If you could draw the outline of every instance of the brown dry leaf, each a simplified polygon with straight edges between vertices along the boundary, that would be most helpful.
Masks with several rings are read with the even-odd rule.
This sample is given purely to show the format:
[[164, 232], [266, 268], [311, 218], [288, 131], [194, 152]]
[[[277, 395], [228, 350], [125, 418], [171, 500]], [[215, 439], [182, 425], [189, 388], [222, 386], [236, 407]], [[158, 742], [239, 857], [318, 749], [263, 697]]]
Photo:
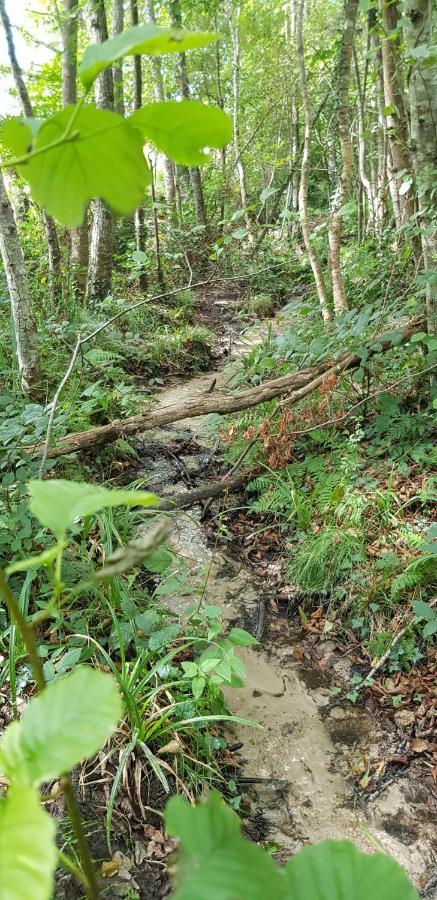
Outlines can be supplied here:
[[408, 727], [413, 725], [416, 719], [416, 715], [415, 711], [406, 709], [402, 709], [395, 713], [394, 717], [396, 724], [402, 727]]
[[158, 750], [158, 755], [167, 754], [178, 754], [182, 752], [181, 744], [176, 740], [172, 740]]
[[102, 877], [106, 878], [110, 878], [115, 876], [119, 873], [122, 863], [121, 859], [115, 858], [108, 861], [103, 861], [101, 867], [101, 871]]
[[423, 753], [430, 749], [432, 749], [432, 745], [427, 741], [421, 738], [413, 738], [410, 745], [411, 749], [416, 753]]

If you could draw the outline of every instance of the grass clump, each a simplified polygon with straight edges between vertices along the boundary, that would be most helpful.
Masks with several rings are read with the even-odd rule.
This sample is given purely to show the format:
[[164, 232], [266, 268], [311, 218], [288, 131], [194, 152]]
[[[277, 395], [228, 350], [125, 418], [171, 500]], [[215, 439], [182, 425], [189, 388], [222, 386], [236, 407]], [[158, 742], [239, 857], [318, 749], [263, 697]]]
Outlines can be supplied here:
[[357, 529], [351, 528], [340, 529], [337, 525], [327, 525], [318, 534], [310, 533], [297, 545], [287, 568], [287, 579], [294, 585], [304, 592], [310, 594], [330, 594], [341, 581], [343, 581], [354, 565], [363, 562], [365, 558], [365, 551], [363, 538]]

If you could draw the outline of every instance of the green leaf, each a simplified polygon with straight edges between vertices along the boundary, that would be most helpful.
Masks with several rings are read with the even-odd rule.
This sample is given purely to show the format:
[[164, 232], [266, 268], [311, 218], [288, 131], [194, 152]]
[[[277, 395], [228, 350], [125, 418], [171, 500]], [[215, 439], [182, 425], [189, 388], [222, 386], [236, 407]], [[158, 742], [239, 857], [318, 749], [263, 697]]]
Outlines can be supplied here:
[[41, 806], [37, 793], [31, 788], [24, 785], [12, 784], [5, 799], [0, 799], [0, 900], [49, 900], [52, 896], [52, 887], [57, 858], [57, 851], [55, 843], [55, 822]]
[[173, 900], [238, 900], [250, 897], [250, 900], [262, 900], [281, 897], [281, 873], [272, 860], [260, 847], [244, 840], [241, 835], [238, 817], [223, 801], [219, 794], [213, 792], [207, 802], [193, 808], [180, 796], [173, 797], [168, 803], [166, 809], [166, 826], [169, 834], [181, 838], [179, 879]]
[[426, 623], [422, 633], [425, 640], [433, 636], [437, 631], [437, 618], [433, 620]]
[[195, 699], [199, 699], [201, 696], [205, 687], [206, 681], [205, 677], [201, 674], [197, 674], [193, 679], [191, 683], [192, 692]]
[[389, 857], [379, 853], [368, 855], [360, 851], [349, 841], [325, 841], [314, 846], [305, 847], [283, 867], [288, 889], [286, 896], [290, 900], [299, 900], [304, 897], [313, 900], [370, 900], [418, 900], [417, 892], [409, 881], [402, 867]]
[[247, 232], [246, 228], [242, 227], [240, 227], [232, 232], [231, 237], [237, 240], [241, 240], [247, 237], [248, 232]]
[[[26, 781], [35, 785], [59, 776], [80, 762], [82, 758], [92, 757], [103, 745], [113, 732], [122, 714], [122, 704], [115, 680], [112, 676], [86, 666], [80, 666], [67, 676], [49, 684], [40, 695], [30, 700], [19, 723], [14, 723], [6, 729], [4, 742], [0, 751], [1, 761], [9, 777], [22, 779], [25, 766]], [[6, 737], [13, 727], [14, 741]], [[17, 759], [20, 764], [17, 771]]]
[[213, 33], [197, 33], [171, 28], [164, 28], [149, 24], [130, 27], [120, 34], [101, 43], [88, 46], [79, 68], [79, 74], [82, 82], [86, 88], [90, 87], [99, 73], [127, 55], [140, 55], [145, 54], [152, 56], [183, 52], [201, 47], [217, 40], [218, 36]]
[[59, 550], [59, 546], [55, 545], [42, 553], [25, 559], [16, 561], [7, 567], [5, 571], [8, 576], [20, 571], [26, 571], [30, 569], [43, 567], [49, 565], [57, 557]]
[[28, 483], [31, 499], [30, 508], [41, 524], [49, 528], [59, 540], [63, 539], [68, 528], [72, 526], [76, 518], [80, 518], [97, 512], [106, 507], [125, 506], [148, 506], [156, 504], [157, 498], [151, 493], [139, 491], [110, 490], [97, 485], [85, 483], [54, 479], [46, 481], [33, 480]]
[[237, 627], [231, 629], [228, 635], [228, 639], [234, 644], [240, 646], [244, 646], [248, 647], [257, 645], [258, 642], [250, 633], [243, 629]]
[[209, 147], [219, 148], [228, 143], [232, 135], [231, 119], [219, 107], [208, 107], [198, 101], [186, 100], [181, 102], [173, 101], [148, 104], [133, 113], [128, 121], [140, 130], [145, 140], [150, 142], [180, 165], [198, 165], [206, 162], [208, 158], [202, 148]]
[[414, 612], [418, 617], [423, 618], [428, 621], [432, 621], [437, 618], [437, 614], [431, 606], [427, 603], [423, 601], [417, 600], [412, 603], [412, 608]]
[[[88, 105], [83, 107], [69, 106], [43, 123], [39, 129], [33, 142], [29, 125], [22, 124], [27, 136], [26, 152], [31, 143], [33, 152], [25, 163], [17, 166], [17, 170], [30, 185], [34, 199], [62, 224], [72, 227], [82, 224], [89, 200], [101, 197], [117, 215], [129, 215], [143, 202], [146, 185], [150, 182], [150, 173], [144, 156], [142, 140], [137, 130], [126, 120], [115, 113]], [[18, 128], [9, 126], [3, 133], [3, 140], [14, 155], [22, 156], [25, 137]], [[74, 121], [68, 141], [48, 147], [63, 137], [73, 117]]]
[[410, 339], [412, 343], [420, 342], [426, 339], [429, 336], [424, 332], [417, 332], [412, 335]]
[[5, 149], [17, 156], [22, 156], [31, 151], [33, 141], [44, 120], [40, 119], [32, 119], [28, 117], [11, 117], [2, 122], [0, 133], [0, 139]]

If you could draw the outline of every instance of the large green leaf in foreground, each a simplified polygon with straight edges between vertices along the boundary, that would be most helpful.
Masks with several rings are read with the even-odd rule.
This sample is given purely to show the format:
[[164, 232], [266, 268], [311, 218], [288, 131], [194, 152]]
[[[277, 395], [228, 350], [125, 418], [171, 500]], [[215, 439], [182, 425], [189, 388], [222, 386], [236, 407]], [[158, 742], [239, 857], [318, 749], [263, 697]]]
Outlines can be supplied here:
[[176, 162], [182, 165], [200, 165], [209, 159], [202, 149], [206, 147], [220, 148], [228, 143], [232, 135], [232, 126], [230, 117], [217, 107], [208, 107], [198, 101], [186, 100], [181, 102], [173, 101], [148, 104], [133, 113], [128, 121], [141, 130], [143, 137]]
[[86, 88], [90, 87], [99, 73], [127, 55], [140, 55], [145, 54], [151, 56], [183, 52], [204, 46], [218, 39], [216, 34], [198, 33], [171, 28], [164, 28], [151, 24], [133, 26], [120, 34], [101, 43], [88, 46], [85, 52], [79, 70], [80, 77]]
[[[20, 157], [32, 148], [27, 161], [17, 166], [18, 171], [31, 187], [33, 197], [47, 212], [64, 225], [71, 227], [81, 225], [89, 201], [94, 198], [102, 198], [116, 215], [129, 215], [142, 203], [150, 175], [143, 151], [143, 143], [139, 134], [124, 118], [114, 113], [89, 105], [81, 107], [69, 106], [41, 124], [34, 135], [29, 123], [9, 119], [2, 128], [2, 142], [15, 157]], [[65, 142], [51, 146], [65, 136], [68, 131]], [[69, 132], [68, 127], [74, 115], [74, 121]]]
[[[112, 676], [87, 666], [80, 666], [67, 676], [48, 685], [41, 694], [30, 700], [19, 723], [14, 723], [6, 729], [4, 743], [0, 749], [0, 764], [10, 778], [37, 785], [63, 774], [79, 763], [84, 758], [90, 758], [100, 749], [113, 732], [122, 715], [122, 705], [116, 682]], [[9, 740], [13, 730], [14, 741]]]
[[52, 895], [52, 882], [57, 860], [57, 852], [55, 844], [55, 822], [41, 807], [38, 796], [34, 789], [23, 785], [11, 785], [6, 798], [0, 800], [0, 900], [48, 900]]
[[63, 539], [68, 528], [72, 526], [76, 518], [93, 514], [106, 507], [127, 506], [148, 506], [156, 504], [157, 498], [149, 492], [138, 491], [112, 490], [93, 484], [53, 479], [48, 481], [32, 480], [28, 484], [31, 497], [30, 508], [34, 515], [39, 519], [40, 523], [49, 528], [59, 540]]
[[166, 807], [166, 822], [168, 833], [181, 839], [181, 846], [175, 900], [269, 900], [418, 900], [418, 896], [402, 868], [391, 858], [382, 854], [365, 855], [348, 841], [328, 841], [303, 849], [282, 868], [278, 867], [262, 848], [245, 840], [241, 835], [239, 820], [217, 793], [213, 793], [207, 802], [193, 808], [180, 797], [173, 797]]

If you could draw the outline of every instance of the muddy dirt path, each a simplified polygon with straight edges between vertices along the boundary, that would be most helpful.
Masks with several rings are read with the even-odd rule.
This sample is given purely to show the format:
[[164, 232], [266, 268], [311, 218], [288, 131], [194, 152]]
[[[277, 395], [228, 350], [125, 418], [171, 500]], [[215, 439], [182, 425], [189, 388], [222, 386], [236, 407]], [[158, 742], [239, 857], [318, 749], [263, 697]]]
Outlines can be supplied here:
[[[243, 742], [240, 782], [253, 815], [254, 836], [272, 842], [288, 856], [306, 843], [329, 838], [348, 838], [366, 850], [382, 849], [392, 854], [404, 866], [425, 897], [437, 897], [435, 825], [427, 791], [411, 773], [392, 781], [378, 796], [365, 802], [354, 795], [354, 769], [359, 759], [384, 759], [394, 744], [394, 725], [378, 723], [362, 709], [347, 705], [333, 705], [329, 679], [315, 667], [303, 667], [296, 652], [300, 640], [287, 620], [278, 618], [270, 624], [259, 648], [239, 650], [248, 671], [245, 688], [229, 691], [227, 698], [233, 714], [260, 723], [262, 731], [245, 727], [233, 728], [233, 739]], [[172, 534], [172, 543], [194, 577], [207, 567], [206, 601], [221, 605], [225, 618], [250, 630], [256, 620], [262, 590], [250, 568], [239, 560], [210, 546], [200, 520], [200, 508], [178, 516]], [[160, 444], [193, 438], [202, 446], [197, 455], [159, 460], [148, 466], [149, 485], [166, 496], [187, 488], [181, 477], [181, 465], [194, 472], [209, 461], [211, 477], [211, 438], [208, 434], [208, 422], [197, 417], [156, 433], [153, 439]], [[235, 341], [227, 367], [164, 388], [159, 398], [162, 406], [204, 393], [216, 378], [218, 388], [229, 382], [239, 358], [266, 335], [270, 323], [266, 323]], [[180, 599], [171, 606], [179, 615], [184, 616], [184, 601]], [[347, 674], [337, 662], [338, 676]], [[276, 331], [281, 328], [280, 319], [273, 324]]]

